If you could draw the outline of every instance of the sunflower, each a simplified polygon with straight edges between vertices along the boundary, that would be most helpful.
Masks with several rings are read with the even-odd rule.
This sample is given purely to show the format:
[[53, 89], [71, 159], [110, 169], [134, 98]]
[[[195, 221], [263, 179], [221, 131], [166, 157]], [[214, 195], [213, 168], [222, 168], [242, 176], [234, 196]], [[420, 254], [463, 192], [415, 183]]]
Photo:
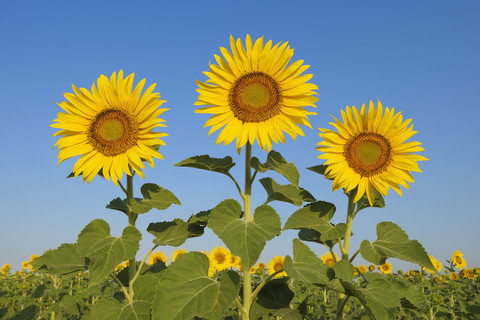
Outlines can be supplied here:
[[[268, 273], [271, 274], [272, 274], [278, 271], [279, 270], [284, 268], [284, 263], [285, 257], [281, 256], [274, 256], [269, 262], [267, 268]], [[276, 278], [284, 276], [288, 276], [287, 275], [285, 271], [283, 271], [279, 273], [274, 277]]]
[[31, 262], [38, 258], [40, 256], [37, 254], [33, 254], [31, 257], [30, 255], [29, 262]]
[[162, 261], [163, 261], [165, 265], [167, 264], [168, 260], [166, 256], [163, 252], [159, 251], [156, 251], [151, 254], [148, 259], [147, 262], [149, 265], [153, 265], [157, 260]]
[[238, 268], [238, 266], [240, 259], [239, 257], [232, 254], [230, 256], [230, 267], [233, 268]]
[[72, 157], [81, 156], [74, 165], [73, 170], [74, 177], [83, 174], [83, 180], [89, 183], [100, 172], [108, 180], [112, 180], [115, 185], [121, 180], [124, 172], [131, 176], [130, 166], [140, 177], [144, 178], [141, 168], [145, 168], [143, 160], [154, 166], [153, 157], [163, 159], [161, 154], [157, 151], [157, 147], [165, 144], [160, 138], [168, 134], [151, 131], [157, 127], [165, 127], [164, 120], [157, 117], [169, 109], [158, 109], [165, 100], [159, 100], [160, 93], [153, 93], [156, 84], [151, 85], [141, 94], [146, 79], [141, 80], [132, 92], [134, 73], [123, 79], [123, 70], [119, 70], [118, 77], [114, 71], [109, 80], [104, 74], [97, 79], [97, 88], [94, 83], [90, 91], [84, 88], [78, 89], [72, 84], [74, 94], [66, 92], [65, 97], [68, 101], [64, 101], [58, 104], [65, 112], [59, 112], [58, 117], [51, 126], [60, 130], [53, 136], [61, 136], [55, 145], [59, 150], [59, 163]]
[[258, 269], [265, 269], [266, 267], [265, 263], [261, 262], [259, 262], [256, 267]]
[[428, 159], [422, 156], [412, 153], [425, 150], [418, 141], [405, 142], [417, 132], [412, 130], [411, 119], [404, 121], [400, 112], [395, 114], [394, 109], [386, 108], [384, 113], [380, 101], [376, 109], [371, 100], [368, 110], [363, 103], [360, 113], [354, 106], [346, 108], [346, 112], [342, 111], [342, 117], [343, 123], [334, 117], [335, 123], [330, 123], [338, 132], [332, 130], [319, 128], [319, 136], [324, 140], [317, 144], [317, 150], [325, 153], [317, 157], [326, 160], [325, 165], [328, 165], [325, 177], [333, 180], [333, 191], [344, 187], [348, 192], [358, 187], [354, 201], [356, 203], [366, 192], [369, 203], [372, 207], [375, 199], [375, 190], [386, 196], [390, 187], [402, 196], [400, 185], [409, 188], [408, 182], [414, 183], [410, 171], [421, 172], [417, 163]]
[[453, 280], [458, 280], [459, 278], [459, 277], [458, 273], [456, 273], [454, 272], [450, 274], [450, 279]]
[[375, 271], [376, 267], [375, 265], [371, 265], [367, 268], [372, 272]]
[[184, 249], [179, 249], [175, 250], [172, 254], [172, 262], [176, 260], [178, 257], [179, 256], [185, 254], [187, 251]]
[[393, 268], [392, 269], [392, 265], [388, 262], [386, 262], [386, 263], [380, 266], [379, 269], [383, 274], [389, 274], [391, 273]]
[[320, 257], [322, 261], [326, 264], [331, 268], [335, 265], [336, 261], [340, 260], [339, 259], [338, 255], [335, 252], [333, 257], [331, 252], [327, 252]]
[[213, 248], [209, 255], [211, 255], [215, 261], [216, 268], [219, 272], [220, 271], [224, 270], [230, 267], [231, 258], [231, 254], [226, 248], [221, 246], [216, 246], [218, 247]]
[[362, 274], [366, 273], [368, 272], [368, 268], [364, 265], [363, 264], [358, 267], [358, 271]]
[[236, 138], [236, 147], [238, 151], [248, 142], [253, 145], [255, 139], [263, 150], [271, 150], [272, 141], [285, 143], [284, 131], [289, 134], [295, 141], [297, 134], [304, 136], [299, 124], [311, 127], [308, 121], [308, 116], [317, 114], [304, 109], [305, 105], [315, 107], [314, 103], [318, 100], [313, 90], [319, 89], [316, 85], [307, 82], [312, 78], [311, 74], [300, 75], [310, 67], [303, 64], [303, 59], [289, 64], [293, 54], [287, 42], [273, 46], [270, 40], [264, 45], [262, 36], [253, 43], [251, 37], [247, 34], [245, 48], [240, 39], [230, 38], [231, 53], [225, 48], [220, 48], [223, 58], [215, 54], [216, 64], [210, 64], [210, 72], [203, 72], [209, 79], [204, 83], [197, 81], [199, 95], [195, 105], [206, 105], [195, 110], [196, 113], [205, 113], [214, 115], [206, 122], [205, 126], [211, 126], [208, 135], [223, 127], [217, 139], [216, 144], [221, 142], [225, 145], [230, 143]]
[[255, 274], [257, 269], [255, 268], [257, 267], [253, 266], [250, 268], [250, 274]]
[[21, 265], [24, 270], [26, 270], [30, 268], [31, 267], [28, 261], [23, 261]]
[[209, 277], [213, 277], [217, 269], [216, 266], [216, 261], [213, 255], [209, 253], [202, 250], [201, 253], [205, 254], [207, 257], [209, 261], [208, 275]]
[[463, 255], [460, 250], [457, 250], [452, 253], [452, 261], [455, 265], [458, 270], [466, 268], [467, 266], [465, 259], [464, 260]]
[[4, 274], [8, 274], [11, 268], [10, 264], [6, 263], [7, 264], [4, 264], [0, 271], [0, 273]]
[[[438, 273], [443, 267], [441, 263], [441, 262], [438, 261], [433, 255], [429, 255], [430, 260], [435, 268], [435, 269]], [[428, 269], [427, 268], [426, 271], [434, 275], [435, 271]]]

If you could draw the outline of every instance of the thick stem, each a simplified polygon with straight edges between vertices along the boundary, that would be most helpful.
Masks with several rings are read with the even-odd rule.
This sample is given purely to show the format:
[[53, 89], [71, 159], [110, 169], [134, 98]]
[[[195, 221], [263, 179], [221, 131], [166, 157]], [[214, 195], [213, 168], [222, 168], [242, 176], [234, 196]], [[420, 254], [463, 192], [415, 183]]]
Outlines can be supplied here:
[[[135, 257], [133, 257], [133, 258], [129, 260], [129, 287], [130, 295], [133, 296], [133, 279], [135, 278], [136, 272], [136, 264]], [[129, 175], [127, 175], [127, 203], [133, 200], [133, 174]], [[129, 226], [135, 226], [135, 222], [138, 215], [129, 208], [128, 210], [128, 214]]]
[[[244, 202], [244, 218], [246, 222], [252, 221], [251, 206], [251, 167], [250, 163], [251, 159], [251, 145], [248, 141], [246, 145], [245, 160], [245, 177]], [[250, 320], [249, 314], [252, 301], [252, 296], [251, 279], [250, 268], [244, 265], [243, 276], [243, 308], [244, 312], [242, 315], [242, 320]]]
[[348, 200], [347, 217], [346, 221], [347, 227], [346, 233], [344, 239], [342, 254], [342, 260], [348, 260], [349, 258], [349, 253], [350, 241], [352, 225], [354, 217], [354, 213], [355, 205], [353, 201], [354, 199], [354, 195], [351, 191], [349, 194], [348, 192]]

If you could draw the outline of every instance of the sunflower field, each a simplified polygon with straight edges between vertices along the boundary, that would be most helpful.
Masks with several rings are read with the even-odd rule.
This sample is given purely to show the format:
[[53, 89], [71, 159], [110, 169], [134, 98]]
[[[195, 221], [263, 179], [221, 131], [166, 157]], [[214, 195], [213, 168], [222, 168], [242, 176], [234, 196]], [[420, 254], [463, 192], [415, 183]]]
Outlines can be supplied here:
[[[319, 128], [318, 157], [322, 162], [306, 169], [322, 183], [332, 184], [332, 192], [339, 190], [345, 195], [346, 212], [338, 213], [335, 204], [316, 197], [301, 186], [298, 168], [272, 148], [273, 144], [285, 143], [288, 136], [294, 140], [304, 135], [302, 127], [311, 127], [309, 120], [318, 99], [317, 86], [309, 82], [313, 75], [303, 73], [310, 67], [302, 60], [292, 61], [293, 51], [287, 42], [275, 44], [260, 38], [253, 41], [248, 34], [244, 41], [230, 37], [230, 49], [222, 48], [205, 73], [206, 80], [197, 82], [196, 113], [209, 115], [204, 127], [210, 127], [208, 135], [217, 131], [216, 145], [235, 143], [237, 153], [244, 157], [244, 175], [239, 179], [229, 171], [236, 165], [231, 156], [217, 158], [206, 155], [196, 155], [175, 163], [177, 167], [203, 170], [200, 174], [221, 174], [236, 187], [237, 194], [210, 209], [193, 214], [187, 219], [151, 222], [145, 231], [137, 228], [137, 219], [146, 219], [147, 213], [182, 204], [175, 194], [154, 183], [145, 183], [136, 192], [132, 180], [137, 176], [143, 179], [146, 164], [155, 167], [154, 159], [161, 159], [167, 134], [158, 130], [167, 126], [160, 117], [166, 110], [154, 83], [147, 87], [145, 78], [134, 85], [134, 73], [124, 76], [123, 70], [100, 76], [90, 89], [72, 86], [73, 93], [64, 93], [65, 100], [57, 104], [62, 110], [50, 126], [56, 130], [59, 163], [76, 156], [70, 178], [81, 178], [88, 183], [98, 177], [111, 181], [126, 197], [112, 199], [105, 207], [125, 216], [127, 222], [119, 237], [113, 236], [108, 221], [96, 219], [85, 225], [75, 241], [33, 256], [22, 264], [22, 271], [11, 273], [8, 263], [1, 268], [0, 313], [2, 319], [52, 319], [132, 320], [233, 319], [476, 319], [480, 317], [479, 268], [469, 268], [461, 252], [456, 250], [444, 265], [393, 221], [382, 221], [377, 224], [375, 241], [363, 240], [358, 248], [352, 246], [354, 218], [371, 208], [384, 208], [388, 192], [393, 190], [400, 195], [414, 182], [412, 172], [422, 172], [418, 163], [429, 160], [419, 153], [425, 151], [420, 142], [408, 140], [416, 134], [412, 122], [392, 107], [384, 107], [380, 101], [364, 103], [360, 107], [348, 106], [324, 128]], [[268, 261], [259, 261], [266, 244], [286, 230], [298, 230], [298, 236], [292, 242], [292, 256], [274, 256]], [[203, 236], [207, 227], [225, 244], [202, 252], [179, 248], [189, 239]], [[267, 194], [265, 201], [255, 208], [252, 204], [254, 182], [260, 182]], [[398, 259], [419, 266], [417, 270], [394, 272], [390, 259]], [[279, 201], [293, 205], [291, 212], [283, 223], [272, 203]], [[146, 235], [153, 237], [153, 244], [146, 256], [138, 256], [140, 242]], [[164, 246], [177, 247], [170, 259], [161, 251]], [[369, 265], [354, 263], [359, 254]], [[268, 173], [274, 173], [284, 181], [276, 182]], [[332, 223], [340, 214], [342, 223]]]

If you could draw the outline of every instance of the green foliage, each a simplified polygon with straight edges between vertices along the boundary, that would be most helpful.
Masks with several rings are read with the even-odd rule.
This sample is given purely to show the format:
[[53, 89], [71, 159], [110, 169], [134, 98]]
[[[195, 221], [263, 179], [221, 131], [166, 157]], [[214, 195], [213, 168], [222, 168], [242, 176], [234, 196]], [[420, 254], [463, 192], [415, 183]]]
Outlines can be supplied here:
[[208, 155], [203, 155], [199, 156], [194, 156], [186, 159], [174, 165], [177, 166], [194, 168], [216, 172], [224, 174], [229, 174], [229, 171], [235, 164], [230, 156], [222, 158], [212, 158]]
[[114, 210], [120, 211], [128, 215], [128, 207], [126, 199], [122, 200], [122, 199], [118, 197], [114, 199], [106, 206], [106, 208]]
[[188, 236], [189, 238], [198, 237], [202, 235], [203, 235], [205, 227], [206, 227], [211, 210], [206, 210], [208, 211], [202, 211], [196, 214], [191, 216], [187, 221], [188, 225]]
[[427, 253], [421, 244], [415, 240], [409, 240], [408, 235], [398, 226], [392, 222], [382, 222], [377, 225], [377, 235], [378, 239], [371, 243], [367, 240], [363, 240], [360, 248], [362, 257], [368, 261], [377, 264], [381, 264], [388, 258], [395, 258], [421, 265], [425, 266], [427, 269], [434, 270], [435, 269], [429, 258]]
[[257, 171], [263, 173], [269, 170], [273, 170], [278, 173], [282, 175], [294, 186], [298, 188], [299, 184], [299, 177], [300, 177], [297, 167], [292, 163], [288, 163], [281, 155], [281, 154], [271, 149], [267, 156], [267, 160], [264, 164], [260, 163], [259, 159], [254, 156], [251, 160], [251, 167]]
[[141, 186], [141, 192], [143, 196], [143, 199], [134, 198], [127, 202], [132, 211], [138, 214], [142, 214], [147, 212], [154, 208], [158, 210], [165, 210], [172, 204], [182, 205], [173, 193], [168, 190], [161, 187], [155, 184], [147, 183]]
[[154, 244], [164, 246], [168, 245], [177, 247], [184, 243], [187, 239], [189, 235], [188, 230], [188, 224], [180, 219], [174, 219], [174, 221], [164, 222], [150, 223], [147, 229], [147, 231], [155, 236], [155, 239], [153, 240]]
[[209, 261], [206, 255], [196, 252], [191, 252], [178, 257], [163, 274], [157, 287], [155, 293], [152, 311], [152, 320], [171, 320], [190, 319], [195, 316], [204, 317], [208, 319], [220, 319], [221, 316], [234, 300], [237, 295], [240, 288], [240, 278], [236, 272], [230, 271], [223, 273], [219, 281], [208, 277]]
[[266, 203], [277, 200], [293, 204], [297, 206], [301, 206], [305, 202], [312, 202], [316, 200], [307, 190], [295, 186], [290, 184], [288, 185], [281, 185], [277, 183], [271, 178], [267, 177], [259, 180], [259, 181], [265, 189], [268, 195], [267, 200], [264, 202]]
[[90, 260], [89, 270], [92, 284], [98, 283], [100, 281], [113, 271], [118, 264], [134, 257], [139, 248], [139, 242], [142, 237], [140, 232], [134, 226], [128, 226], [124, 229], [121, 237], [114, 237], [110, 235], [110, 228], [107, 222], [100, 219], [96, 219], [89, 223], [78, 236], [78, 242], [77, 250], [80, 256], [88, 257]]
[[84, 257], [78, 254], [77, 249], [77, 244], [62, 244], [61, 246], [54, 250], [49, 251], [30, 263], [36, 270], [44, 270], [51, 274], [66, 275], [73, 275], [85, 270], [87, 266]]
[[289, 256], [285, 256], [284, 266], [286, 274], [296, 280], [314, 284], [327, 284], [330, 280], [327, 274], [328, 266], [312, 252], [308, 246], [304, 244], [298, 239], [293, 239], [293, 250], [294, 260]]
[[101, 300], [94, 305], [92, 309], [91, 314], [87, 316], [91, 319], [100, 320], [150, 320], [150, 303], [143, 301], [134, 301], [130, 303], [126, 302], [122, 303], [117, 300], [113, 298], [107, 298]]
[[223, 241], [233, 254], [240, 257], [244, 268], [248, 269], [256, 263], [267, 241], [273, 239], [275, 236], [280, 234], [281, 228], [281, 224], [280, 217], [273, 208], [267, 205], [263, 205], [256, 208], [253, 217], [253, 221], [245, 221], [241, 219], [242, 211], [241, 205], [235, 200], [229, 199], [223, 201], [214, 208], [209, 216], [208, 225], [219, 238]]
[[[366, 208], [372, 207], [369, 203], [368, 198], [366, 194], [364, 194], [356, 203], [356, 212], [358, 212]], [[376, 189], [375, 191], [375, 197], [373, 205], [373, 207], [380, 208], [384, 208], [385, 206], [385, 201], [382, 195]], [[356, 187], [353, 191], [356, 195], [357, 189], [357, 188]]]

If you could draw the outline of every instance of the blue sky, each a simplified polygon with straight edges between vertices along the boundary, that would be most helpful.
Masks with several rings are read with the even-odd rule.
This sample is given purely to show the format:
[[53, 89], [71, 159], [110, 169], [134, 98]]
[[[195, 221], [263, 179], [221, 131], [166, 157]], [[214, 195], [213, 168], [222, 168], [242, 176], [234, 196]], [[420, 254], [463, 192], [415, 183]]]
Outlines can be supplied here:
[[[314, 75], [311, 81], [318, 85], [317, 115], [310, 118], [313, 130], [305, 128], [305, 136], [273, 147], [288, 160], [296, 164], [301, 174], [300, 185], [310, 191], [316, 198], [335, 203], [338, 209], [334, 222], [345, 222], [346, 198], [341, 191], [332, 193], [330, 182], [304, 168], [321, 163], [315, 146], [319, 141], [317, 128], [329, 126], [330, 114], [338, 117], [345, 107], [380, 100], [384, 106], [394, 107], [407, 118], [412, 118], [418, 134], [412, 139], [423, 143], [430, 161], [419, 163], [423, 173], [414, 173], [415, 182], [402, 198], [392, 191], [386, 200], [387, 208], [364, 210], [356, 219], [353, 226], [352, 250], [356, 250], [363, 239], [376, 240], [375, 227], [380, 221], [393, 221], [403, 228], [411, 238], [419, 240], [429, 252], [443, 262], [457, 249], [462, 251], [469, 266], [480, 266], [478, 190], [480, 155], [478, 139], [480, 52], [479, 1], [301, 1], [294, 6], [286, 1], [155, 2], [83, 1], [78, 3], [55, 1], [11, 1], [3, 4], [0, 14], [0, 82], [2, 122], [0, 129], [3, 156], [1, 158], [0, 265], [9, 262], [15, 270], [32, 255], [74, 240], [87, 223], [96, 218], [108, 220], [114, 235], [119, 235], [128, 221], [123, 214], [105, 209], [107, 202], [123, 193], [111, 183], [97, 177], [89, 185], [78, 179], [65, 179], [76, 161], [72, 159], [57, 166], [54, 132], [49, 126], [61, 109], [52, 101], [62, 102], [64, 92], [72, 92], [71, 85], [90, 88], [100, 74], [108, 75], [123, 68], [125, 74], [135, 73], [135, 83], [146, 77], [147, 84], [155, 83], [169, 110], [162, 116], [166, 121], [167, 145], [159, 150], [166, 159], [156, 161], [155, 168], [146, 168], [146, 181], [136, 178], [136, 191], [145, 182], [156, 183], [176, 194], [183, 205], [140, 216], [136, 224], [143, 234], [140, 255], [148, 252], [153, 237], [145, 231], [149, 223], [188, 217], [192, 214], [212, 208], [226, 198], [239, 199], [233, 184], [224, 176], [194, 169], [174, 167], [175, 163], [194, 155], [209, 154], [215, 157], [232, 156], [237, 165], [231, 172], [242, 181], [243, 157], [237, 155], [233, 144], [225, 146], [215, 145], [216, 133], [207, 138], [208, 129], [203, 126], [209, 115], [193, 114], [197, 97], [195, 80], [207, 80], [202, 73], [220, 52], [219, 47], [229, 47], [229, 35], [244, 39], [247, 33], [255, 39], [261, 36], [274, 42], [288, 41], [295, 50], [293, 60], [304, 60]], [[291, 254], [291, 242], [297, 232], [287, 231], [268, 243], [261, 260], [267, 262], [272, 256]], [[207, 250], [222, 243], [209, 230], [204, 237], [188, 240], [183, 247], [189, 250]], [[284, 223], [297, 208], [290, 204], [274, 204]], [[254, 204], [261, 204], [267, 195], [257, 182], [254, 186]], [[264, 161], [266, 154], [256, 145], [252, 153]], [[395, 268], [412, 268], [416, 266], [391, 260]], [[325, 252], [322, 247], [310, 246], [319, 256]], [[174, 248], [160, 248], [170, 256]], [[273, 174], [278, 183], [287, 183], [281, 177]]]

